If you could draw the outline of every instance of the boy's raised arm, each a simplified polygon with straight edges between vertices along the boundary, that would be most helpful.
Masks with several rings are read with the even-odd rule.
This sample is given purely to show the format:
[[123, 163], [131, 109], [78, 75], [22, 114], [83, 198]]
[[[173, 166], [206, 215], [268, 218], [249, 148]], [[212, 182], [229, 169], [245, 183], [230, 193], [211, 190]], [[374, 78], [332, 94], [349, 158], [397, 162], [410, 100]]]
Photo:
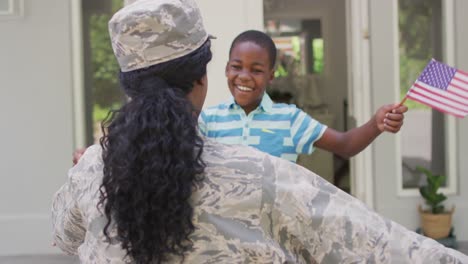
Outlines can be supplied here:
[[393, 133], [397, 133], [403, 124], [404, 114], [408, 109], [406, 106], [397, 104], [391, 104], [389, 105], [385, 105], [378, 109], [374, 116], [366, 123], [359, 127], [351, 129], [345, 132], [340, 132], [330, 128], [327, 129], [319, 140], [315, 142], [314, 146], [331, 152], [339, 155], [345, 158], [351, 157], [359, 153], [375, 140], [381, 133], [385, 131]]

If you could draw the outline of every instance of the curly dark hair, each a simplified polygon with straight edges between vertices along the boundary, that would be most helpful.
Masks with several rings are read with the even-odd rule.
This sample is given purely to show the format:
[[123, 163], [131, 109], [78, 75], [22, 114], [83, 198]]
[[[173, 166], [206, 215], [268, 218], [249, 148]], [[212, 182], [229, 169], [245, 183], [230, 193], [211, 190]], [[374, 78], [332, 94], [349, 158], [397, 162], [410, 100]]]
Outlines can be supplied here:
[[100, 191], [101, 196], [99, 205], [104, 207], [104, 212], [108, 220], [103, 232], [108, 239], [111, 222], [116, 225], [118, 241], [136, 263], [160, 263], [168, 259], [171, 254], [182, 256], [192, 245], [189, 236], [195, 229], [192, 221], [193, 209], [190, 203], [190, 199], [194, 185], [201, 180], [205, 165], [201, 157], [203, 149], [203, 142], [197, 131], [197, 122], [193, 106], [186, 97], [193, 87], [193, 82], [201, 80], [206, 74], [206, 67], [212, 56], [209, 41], [188, 55], [143, 69], [120, 73], [120, 84], [130, 100], [118, 110], [112, 111], [102, 125], [104, 136], [99, 140], [103, 150], [104, 176]]

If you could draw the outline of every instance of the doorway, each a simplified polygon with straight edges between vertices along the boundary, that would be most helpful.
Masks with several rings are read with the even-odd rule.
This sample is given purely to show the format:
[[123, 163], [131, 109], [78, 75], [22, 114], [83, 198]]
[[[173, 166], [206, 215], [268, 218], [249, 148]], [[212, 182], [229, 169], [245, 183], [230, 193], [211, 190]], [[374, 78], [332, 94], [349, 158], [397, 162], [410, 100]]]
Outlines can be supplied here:
[[[348, 82], [346, 28], [346, 1], [334, 0], [264, 0], [264, 31], [272, 37], [278, 49], [275, 78], [267, 90], [273, 101], [294, 104], [318, 121], [341, 132], [354, 127], [354, 122], [349, 118], [350, 114], [348, 108]], [[346, 192], [351, 193], [350, 161], [331, 153], [316, 149], [312, 155], [299, 155], [298, 163], [319, 175]]]

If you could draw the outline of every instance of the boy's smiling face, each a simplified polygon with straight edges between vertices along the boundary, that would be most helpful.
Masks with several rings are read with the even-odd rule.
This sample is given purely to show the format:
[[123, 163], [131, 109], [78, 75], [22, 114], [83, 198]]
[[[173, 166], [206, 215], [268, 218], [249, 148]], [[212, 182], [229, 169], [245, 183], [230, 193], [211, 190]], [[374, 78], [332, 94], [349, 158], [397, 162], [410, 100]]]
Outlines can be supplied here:
[[231, 93], [235, 99], [236, 103], [240, 105], [247, 114], [256, 109], [261, 101], [267, 85], [274, 78], [274, 72], [273, 68], [270, 64], [270, 59], [266, 49], [252, 42], [240, 42], [235, 45], [232, 50], [226, 68], [225, 72], [227, 79], [229, 88]]

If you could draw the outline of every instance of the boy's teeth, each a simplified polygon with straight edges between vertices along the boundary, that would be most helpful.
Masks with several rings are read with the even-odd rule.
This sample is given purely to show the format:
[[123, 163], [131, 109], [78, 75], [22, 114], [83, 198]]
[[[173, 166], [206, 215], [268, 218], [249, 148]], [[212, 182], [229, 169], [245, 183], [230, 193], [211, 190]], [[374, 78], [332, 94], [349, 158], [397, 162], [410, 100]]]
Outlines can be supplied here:
[[252, 91], [253, 89], [248, 87], [242, 86], [237, 86], [239, 90], [246, 91]]

